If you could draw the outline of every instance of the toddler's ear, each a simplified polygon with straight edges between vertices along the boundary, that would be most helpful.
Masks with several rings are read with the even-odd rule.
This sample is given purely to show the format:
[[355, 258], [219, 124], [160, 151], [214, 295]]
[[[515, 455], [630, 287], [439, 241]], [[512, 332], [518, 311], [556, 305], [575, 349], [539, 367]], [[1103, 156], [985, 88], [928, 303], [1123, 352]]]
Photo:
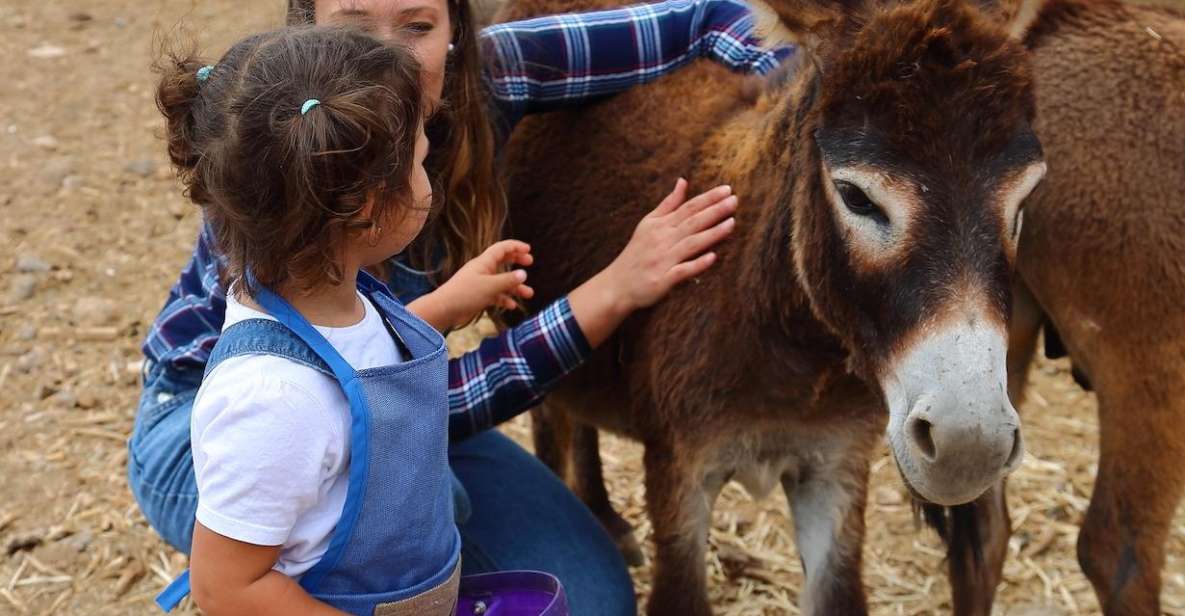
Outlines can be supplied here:
[[376, 189], [368, 193], [365, 201], [358, 215], [362, 218], [367, 219], [371, 218], [373, 216], [380, 191]]
[[371, 221], [371, 228], [381, 226], [382, 222], [376, 219], [376, 213], [379, 209], [378, 204], [381, 194], [381, 189], [376, 189], [369, 192], [361, 208], [357, 214], [355, 220], [364, 221]]

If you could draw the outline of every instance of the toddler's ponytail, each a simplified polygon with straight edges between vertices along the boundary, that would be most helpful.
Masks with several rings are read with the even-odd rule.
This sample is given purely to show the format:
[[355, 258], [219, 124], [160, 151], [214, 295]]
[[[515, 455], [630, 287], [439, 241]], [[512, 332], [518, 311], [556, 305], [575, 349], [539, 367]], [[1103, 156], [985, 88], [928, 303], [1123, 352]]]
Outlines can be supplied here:
[[208, 65], [191, 53], [183, 54], [168, 52], [155, 63], [153, 68], [160, 76], [156, 94], [157, 107], [166, 118], [166, 138], [169, 157], [180, 173], [185, 174], [192, 172], [197, 163], [198, 156], [194, 141], [196, 135], [194, 114], [200, 93], [199, 89], [202, 81], [198, 74]]

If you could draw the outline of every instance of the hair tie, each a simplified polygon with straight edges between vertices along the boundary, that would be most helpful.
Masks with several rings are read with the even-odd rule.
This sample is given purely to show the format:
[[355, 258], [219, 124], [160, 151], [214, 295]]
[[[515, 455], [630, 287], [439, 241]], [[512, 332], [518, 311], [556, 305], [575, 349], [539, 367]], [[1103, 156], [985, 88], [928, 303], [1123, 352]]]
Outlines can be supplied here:
[[196, 73], [197, 82], [202, 83], [206, 82], [208, 78], [214, 67], [213, 65], [207, 65], [198, 69]]
[[301, 108], [301, 115], [303, 116], [307, 114], [309, 110], [319, 105], [320, 105], [320, 100], [311, 98], [304, 102]]

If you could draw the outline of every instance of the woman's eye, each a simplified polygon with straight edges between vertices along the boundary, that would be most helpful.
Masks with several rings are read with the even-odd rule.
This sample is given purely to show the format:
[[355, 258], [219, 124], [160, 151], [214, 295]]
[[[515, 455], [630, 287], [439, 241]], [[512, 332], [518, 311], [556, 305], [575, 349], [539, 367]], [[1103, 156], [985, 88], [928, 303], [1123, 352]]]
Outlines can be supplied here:
[[421, 34], [426, 34], [434, 29], [434, 24], [427, 22], [412, 22], [403, 26], [403, 28], [414, 34], [420, 35]]
[[859, 187], [847, 181], [839, 180], [834, 182], [835, 189], [840, 196], [848, 210], [857, 215], [873, 218], [879, 222], [888, 223], [888, 216], [874, 203], [867, 196]]

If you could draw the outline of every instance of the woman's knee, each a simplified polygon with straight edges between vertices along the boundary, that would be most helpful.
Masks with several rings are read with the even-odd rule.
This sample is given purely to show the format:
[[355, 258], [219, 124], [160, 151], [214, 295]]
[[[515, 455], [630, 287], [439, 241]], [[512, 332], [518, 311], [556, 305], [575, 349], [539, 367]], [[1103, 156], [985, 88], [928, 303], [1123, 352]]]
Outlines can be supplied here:
[[189, 424], [196, 387], [159, 378], [146, 379], [140, 401], [132, 436], [129, 441], [128, 470], [129, 487], [146, 518], [168, 543], [188, 553], [197, 503], [197, 492], [193, 469], [189, 432]]
[[500, 433], [486, 433], [461, 444], [450, 452], [450, 460], [472, 503], [472, 518], [461, 527], [466, 557], [472, 560], [466, 567], [467, 572], [518, 569], [542, 570], [556, 575], [564, 585], [573, 615], [612, 616], [636, 613], [633, 585], [626, 564], [612, 540], [589, 510], [546, 466]]

